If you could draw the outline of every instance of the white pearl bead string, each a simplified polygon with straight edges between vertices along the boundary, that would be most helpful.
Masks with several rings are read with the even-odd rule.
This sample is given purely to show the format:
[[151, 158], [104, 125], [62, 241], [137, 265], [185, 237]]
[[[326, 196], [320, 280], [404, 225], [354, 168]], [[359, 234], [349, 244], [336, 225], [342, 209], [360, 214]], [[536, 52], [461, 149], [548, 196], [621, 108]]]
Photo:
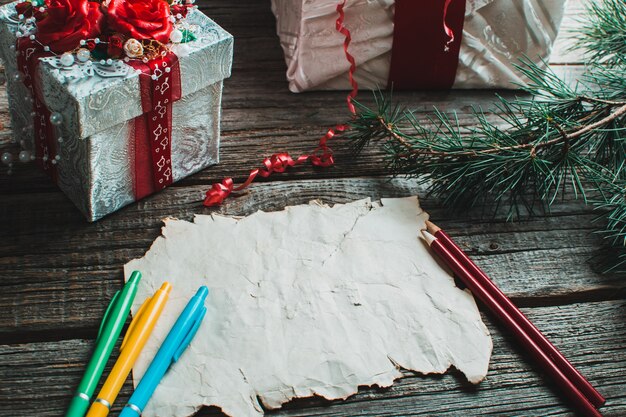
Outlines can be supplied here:
[[[0, 164], [7, 167], [6, 174], [12, 175], [15, 164], [18, 160], [21, 164], [26, 164], [35, 161], [37, 158], [34, 151], [26, 148], [26, 141], [22, 139], [19, 143], [20, 149], [16, 154], [12, 153], [11, 151], [5, 150], [0, 154]], [[53, 125], [58, 126], [62, 124], [63, 120], [63, 116], [59, 113], [51, 113], [50, 121]], [[51, 163], [55, 165], [61, 160], [61, 156], [58, 153], [52, 158]], [[22, 129], [25, 133], [32, 129], [32, 126], [27, 126]], [[57, 141], [59, 145], [63, 142], [63, 137], [58, 137]], [[49, 159], [46, 155], [40, 158], [44, 162]], [[12, 142], [17, 145], [17, 141], [14, 136]], [[32, 101], [32, 99], [28, 96], [27, 101]]]

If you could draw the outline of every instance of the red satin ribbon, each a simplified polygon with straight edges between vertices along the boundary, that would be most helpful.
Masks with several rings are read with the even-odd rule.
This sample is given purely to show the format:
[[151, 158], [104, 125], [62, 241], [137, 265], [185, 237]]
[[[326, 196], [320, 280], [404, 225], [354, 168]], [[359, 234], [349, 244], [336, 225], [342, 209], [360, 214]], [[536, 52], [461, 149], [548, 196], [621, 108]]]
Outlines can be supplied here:
[[[449, 89], [453, 85], [456, 74], [465, 9], [465, 0], [430, 0], [426, 2], [418, 2], [414, 0], [396, 0], [394, 38], [389, 85], [395, 88], [444, 88]], [[259, 176], [266, 178], [275, 172], [282, 173], [288, 168], [310, 161], [313, 165], [326, 167], [333, 165], [332, 151], [326, 144], [338, 132], [344, 132], [348, 125], [340, 125], [330, 129], [325, 136], [320, 139], [318, 147], [312, 155], [303, 155], [294, 160], [286, 153], [275, 154], [263, 161], [263, 167], [252, 170], [244, 183], [235, 186], [232, 178], [226, 178], [220, 183], [216, 183], [207, 191], [204, 205], [210, 207], [219, 205], [234, 191], [240, 191], [248, 186]], [[357, 112], [352, 102], [358, 91], [358, 86], [354, 76], [356, 65], [354, 58], [348, 51], [351, 40], [351, 33], [344, 25], [346, 0], [342, 0], [337, 7], [336, 30], [344, 36], [343, 46], [346, 59], [350, 63], [349, 78], [352, 90], [347, 97], [348, 108], [353, 115]], [[315, 152], [320, 152], [321, 156], [316, 156]]]
[[135, 61], [128, 62], [133, 67], [141, 71], [140, 78], [141, 104], [144, 114], [134, 119], [135, 162], [134, 191], [137, 200], [164, 188], [173, 183], [171, 153], [172, 116], [172, 103], [181, 97], [180, 67], [178, 59], [175, 54], [169, 52], [165, 55], [151, 60], [146, 63]]
[[[455, 40], [455, 30], [448, 25], [448, 13], [452, 0], [446, 0], [444, 7], [443, 24], [444, 30], [449, 39], [444, 50], [448, 51], [450, 46]], [[464, 19], [461, 23], [461, 30], [460, 32], [462, 36], [462, 30]], [[463, 1], [463, 6], [465, 11], [465, 1]]]
[[[266, 178], [275, 173], [283, 173], [289, 168], [310, 161], [313, 166], [322, 167], [328, 167], [334, 164], [332, 151], [327, 142], [339, 132], [344, 132], [349, 126], [342, 124], [330, 129], [319, 141], [318, 146], [313, 153], [302, 155], [295, 160], [287, 153], [279, 153], [271, 156], [263, 161], [263, 167], [252, 170], [244, 183], [236, 186], [231, 178], [226, 178], [220, 183], [214, 183], [206, 193], [206, 197], [203, 204], [208, 207], [220, 205], [233, 191], [241, 191], [250, 185], [258, 176]], [[356, 111], [353, 101], [358, 91], [358, 85], [353, 75], [356, 70], [355, 58], [347, 51], [352, 40], [350, 31], [344, 25], [345, 15], [344, 8], [347, 0], [343, 0], [337, 7], [338, 17], [336, 21], [336, 30], [344, 36], [343, 47], [346, 59], [350, 63], [349, 74], [349, 79], [352, 89], [346, 99], [349, 111], [354, 115]]]
[[466, 0], [430, 0], [426, 1], [404, 0], [395, 0], [394, 35], [388, 87], [398, 90], [409, 89], [449, 89], [453, 86], [456, 76], [464, 20]]
[[332, 155], [332, 151], [325, 143], [338, 133], [347, 130], [347, 125], [338, 125], [331, 129], [320, 139], [319, 146], [313, 154], [299, 156], [295, 161], [288, 153], [281, 153], [275, 154], [268, 158], [264, 159], [262, 168], [258, 168], [251, 171], [246, 181], [236, 187], [232, 178], [226, 178], [220, 183], [214, 183], [211, 189], [207, 191], [204, 203], [205, 206], [210, 207], [219, 205], [234, 191], [241, 191], [250, 185], [255, 179], [258, 176], [265, 178], [269, 177], [272, 173], [283, 173], [289, 168], [310, 161], [313, 166], [322, 167], [328, 167], [334, 165], [334, 159]]
[[337, 7], [338, 17], [336, 21], [336, 30], [344, 36], [344, 40], [343, 47], [345, 56], [350, 65], [348, 73], [349, 77], [349, 81], [352, 88], [346, 99], [347, 101], [348, 108], [352, 115], [356, 115], [356, 110], [353, 103], [353, 100], [356, 96], [358, 92], [358, 85], [354, 77], [356, 69], [356, 63], [354, 57], [347, 51], [352, 40], [350, 31], [344, 26], [345, 16], [344, 8], [347, 0], [343, 0]]
[[39, 77], [37, 75], [37, 70], [40, 58], [52, 55], [44, 52], [42, 47], [38, 44], [26, 37], [18, 38], [16, 46], [17, 54], [17, 68], [23, 78], [24, 84], [30, 92], [33, 103], [33, 130], [36, 159], [43, 170], [49, 174], [53, 181], [57, 181], [58, 175], [56, 165], [52, 163], [57, 153], [55, 138], [55, 131], [54, 127], [50, 121], [51, 114], [43, 101]]

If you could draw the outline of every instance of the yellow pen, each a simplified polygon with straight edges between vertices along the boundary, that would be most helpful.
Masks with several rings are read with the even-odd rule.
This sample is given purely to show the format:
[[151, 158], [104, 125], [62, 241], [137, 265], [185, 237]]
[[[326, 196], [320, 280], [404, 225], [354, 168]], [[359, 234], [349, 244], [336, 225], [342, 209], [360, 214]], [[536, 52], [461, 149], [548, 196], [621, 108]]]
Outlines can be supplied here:
[[172, 287], [166, 281], [155, 294], [144, 301], [130, 325], [120, 348], [120, 355], [100, 391], [97, 398], [91, 406], [86, 417], [106, 417], [112, 405], [153, 329], [164, 307]]

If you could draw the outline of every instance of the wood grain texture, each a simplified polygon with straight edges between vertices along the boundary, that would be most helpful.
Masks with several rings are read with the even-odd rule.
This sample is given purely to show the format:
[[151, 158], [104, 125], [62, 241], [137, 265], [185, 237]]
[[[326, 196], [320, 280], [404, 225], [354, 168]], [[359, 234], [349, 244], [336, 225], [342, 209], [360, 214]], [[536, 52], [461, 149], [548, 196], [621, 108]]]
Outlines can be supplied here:
[[[285, 66], [268, 0], [204, 0], [199, 7], [236, 36], [233, 77], [225, 82], [223, 109], [221, 163], [192, 176], [159, 193], [89, 225], [69, 201], [35, 166], [18, 166], [11, 178], [0, 168], [0, 386], [0, 416], [60, 416], [81, 374], [106, 303], [122, 283], [122, 264], [145, 253], [160, 232], [163, 217], [191, 220], [195, 214], [247, 215], [257, 210], [274, 210], [319, 199], [330, 204], [372, 198], [420, 195], [424, 207], [527, 313], [610, 399], [605, 409], [608, 416], [626, 415], [626, 335], [624, 331], [626, 283], [625, 276], [597, 274], [592, 258], [604, 248], [591, 223], [597, 215], [580, 202], [568, 198], [556, 205], [550, 213], [515, 223], [506, 222], [503, 217], [485, 218], [478, 212], [455, 213], [445, 209], [412, 180], [386, 178], [380, 164], [385, 154], [374, 146], [352, 161], [345, 143], [338, 139], [332, 144], [338, 164], [327, 171], [306, 167], [255, 184], [248, 193], [231, 199], [218, 209], [205, 209], [200, 203], [210, 184], [228, 175], [240, 180], [265, 157], [277, 151], [289, 151], [294, 155], [311, 151], [326, 128], [347, 119], [343, 92], [288, 93]], [[570, 415], [567, 405], [520, 352], [515, 349], [515, 343], [486, 316], [494, 338], [494, 353], [488, 378], [477, 389], [467, 385], [456, 371], [444, 376], [418, 376], [409, 374], [390, 389], [364, 389], [349, 401], [329, 403], [319, 399], [298, 400], [269, 415], [289, 417], [302, 416], [519, 415]], [[471, 106], [491, 107], [493, 91], [400, 92], [395, 96], [423, 119], [435, 107], [456, 112], [462, 127], [472, 126]], [[556, 72], [576, 78], [582, 72], [581, 57], [565, 49], [570, 42], [561, 37], [552, 60]], [[10, 146], [10, 124], [4, 86], [0, 86], [0, 150]], [[582, 0], [571, 0], [564, 26], [576, 28], [575, 18], [582, 10]], [[123, 399], [129, 395], [132, 386], [125, 384]], [[220, 415], [212, 410], [203, 410], [200, 415]], [[360, 100], [370, 101], [369, 93], [361, 93]], [[517, 93], [505, 91], [507, 98]]]
[[[358, 394], [345, 401], [330, 402], [319, 398], [300, 400], [288, 404], [281, 410], [267, 412], [271, 416], [291, 417], [318, 416], [400, 416], [431, 415], [444, 416], [497, 414], [502, 415], [571, 415], [569, 409], [550, 382], [546, 380], [516, 347], [509, 334], [500, 330], [489, 315], [483, 317], [493, 335], [494, 350], [488, 376], [479, 386], [472, 386], [456, 371], [443, 375], [423, 376], [408, 372], [389, 389], [362, 388]], [[526, 309], [526, 313], [607, 398], [606, 416], [620, 416], [626, 414], [626, 395], [622, 371], [626, 365], [626, 346], [621, 342], [626, 336], [626, 330], [620, 321], [608, 319], [612, 317], [626, 318], [626, 304], [623, 300]], [[92, 344], [91, 340], [73, 339], [55, 342], [0, 346], [0, 416], [22, 415], [57, 416], [62, 414], [83, 371], [82, 364], [87, 360]], [[116, 408], [131, 394], [131, 384], [127, 381]], [[216, 410], [207, 409], [200, 412], [198, 416], [221, 416]]]
[[[36, 237], [39, 243], [24, 244], [29, 237], [15, 236], [0, 241], [0, 252], [7, 254], [0, 258], [0, 270], [4, 274], [0, 296], [0, 334], [13, 341], [32, 340], [32, 333], [53, 334], [71, 329], [84, 332], [96, 328], [109, 299], [120, 286], [123, 264], [134, 258], [142, 256], [160, 232], [162, 219], [169, 216], [189, 220], [196, 214], [218, 213], [232, 215], [246, 215], [260, 209], [271, 211], [317, 199], [327, 203], [349, 202], [355, 199], [423, 195], [424, 191], [411, 180], [379, 178], [355, 178], [330, 180], [285, 181], [254, 185], [248, 194], [228, 200], [220, 209], [207, 209], [200, 205], [203, 186], [177, 187], [168, 189], [110, 216], [95, 224], [85, 224], [62, 194], [46, 194], [48, 209], [39, 215], [40, 225]], [[592, 233], [594, 215], [581, 202], [569, 201], [557, 206], [551, 214], [519, 223], [510, 223], [500, 219], [481, 219], [476, 212], [474, 219], [466, 214], [462, 219], [442, 208], [436, 201], [425, 198], [422, 203], [434, 219], [449, 231], [508, 294], [521, 302], [550, 304], [583, 300], [615, 298], [626, 293], [626, 282], [618, 275], [599, 275], [593, 271], [588, 261], [601, 247], [601, 239]], [[8, 213], [17, 213], [29, 196], [8, 196]], [[32, 220], [31, 213], [23, 212], [12, 223], [16, 229], [26, 230]], [[562, 258], [572, 259], [564, 264]]]

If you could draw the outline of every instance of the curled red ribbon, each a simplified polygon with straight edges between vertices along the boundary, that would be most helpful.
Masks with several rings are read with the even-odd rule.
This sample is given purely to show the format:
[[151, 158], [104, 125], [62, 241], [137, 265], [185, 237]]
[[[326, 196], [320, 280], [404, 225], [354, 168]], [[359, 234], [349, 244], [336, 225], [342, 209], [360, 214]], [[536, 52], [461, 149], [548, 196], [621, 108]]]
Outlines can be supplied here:
[[[233, 191], [241, 191], [250, 185], [258, 176], [266, 178], [275, 173], [283, 173], [289, 168], [310, 161], [313, 166], [322, 167], [329, 167], [334, 164], [333, 153], [326, 143], [339, 132], [344, 132], [349, 126], [342, 124], [330, 129], [318, 142], [318, 147], [310, 154], [303, 154], [295, 160], [287, 153], [279, 153], [271, 156], [263, 161], [263, 167], [252, 170], [244, 183], [236, 186], [231, 178], [226, 178], [220, 183], [214, 183], [207, 193], [203, 204], [208, 207], [220, 205]], [[353, 101], [358, 91], [358, 85], [354, 77], [356, 69], [356, 63], [354, 57], [347, 51], [352, 40], [350, 31], [344, 25], [345, 15], [344, 8], [347, 0], [342, 0], [337, 7], [338, 17], [336, 21], [336, 30], [344, 36], [343, 48], [346, 58], [350, 64], [349, 73], [349, 79], [352, 89], [346, 99], [349, 111], [354, 115], [356, 111]]]
[[352, 40], [350, 31], [344, 26], [345, 16], [344, 8], [347, 0], [343, 0], [342, 3], [338, 4], [337, 9], [338, 17], [336, 23], [336, 30], [344, 36], [344, 43], [343, 47], [345, 56], [350, 65], [348, 74], [350, 83], [352, 88], [351, 92], [347, 95], [347, 103], [349, 111], [354, 115], [356, 114], [356, 110], [352, 101], [356, 96], [358, 92], [358, 85], [354, 77], [354, 74], [356, 70], [356, 63], [354, 57], [347, 51]]
[[445, 3], [444, 7], [443, 20], [443, 24], [444, 30], [449, 39], [446, 44], [445, 48], [444, 49], [446, 52], [449, 51], [449, 46], [455, 41], [455, 37], [454, 30], [449, 26], [448, 21], [448, 11], [452, 0], [446, 0]]
[[[240, 191], [246, 188], [259, 176], [266, 179], [273, 173], [283, 173], [289, 168], [310, 161], [313, 166], [328, 167], [334, 164], [332, 151], [326, 143], [338, 133], [348, 129], [348, 125], [342, 124], [330, 129], [319, 141], [317, 149], [310, 155], [302, 155], [294, 161], [287, 152], [275, 154], [263, 161], [263, 167], [252, 170], [244, 183], [235, 186], [232, 178], [226, 178], [220, 183], [215, 183], [206, 194], [204, 205], [210, 207], [219, 205], [234, 191]], [[458, 44], [452, 54], [443, 53], [441, 60], [443, 65], [424, 66], [419, 63], [415, 64], [404, 62], [398, 65], [392, 61], [391, 72], [395, 73], [394, 68], [399, 68], [399, 74], [391, 74], [392, 80], [396, 77], [400, 87], [403, 83], [413, 88], [415, 80], [426, 80], [429, 88], [436, 87], [451, 87], [456, 73], [456, 66], [458, 62]], [[344, 25], [346, 0], [341, 0], [337, 6], [336, 30], [344, 36], [343, 48], [346, 58], [350, 65], [348, 73], [350, 84], [352, 88], [346, 99], [349, 111], [354, 115], [356, 111], [353, 101], [358, 91], [358, 85], [354, 77], [356, 69], [356, 63], [354, 58], [348, 51], [352, 38], [349, 29]], [[440, 4], [434, 3], [428, 5], [443, 16], [443, 27], [447, 40], [444, 51], [438, 50], [438, 52], [449, 52], [456, 38], [454, 29], [458, 24], [462, 25], [464, 13], [464, 2], [457, 2], [461, 6], [454, 10], [453, 19], [449, 16], [449, 10], [453, 0], [444, 0], [442, 13]], [[409, 49], [394, 56], [409, 57], [413, 56], [414, 42], [408, 37], [401, 42]], [[403, 5], [413, 7], [423, 7], [410, 0], [406, 0]], [[401, 18], [407, 18], [406, 23], [410, 26], [416, 23], [411, 19], [412, 13]], [[420, 73], [421, 69], [428, 68], [432, 73]], [[394, 51], [398, 40], [403, 37], [394, 37]], [[419, 40], [426, 37], [418, 33]], [[436, 41], [431, 47], [436, 48]], [[396, 25], [401, 26], [397, 20]]]

